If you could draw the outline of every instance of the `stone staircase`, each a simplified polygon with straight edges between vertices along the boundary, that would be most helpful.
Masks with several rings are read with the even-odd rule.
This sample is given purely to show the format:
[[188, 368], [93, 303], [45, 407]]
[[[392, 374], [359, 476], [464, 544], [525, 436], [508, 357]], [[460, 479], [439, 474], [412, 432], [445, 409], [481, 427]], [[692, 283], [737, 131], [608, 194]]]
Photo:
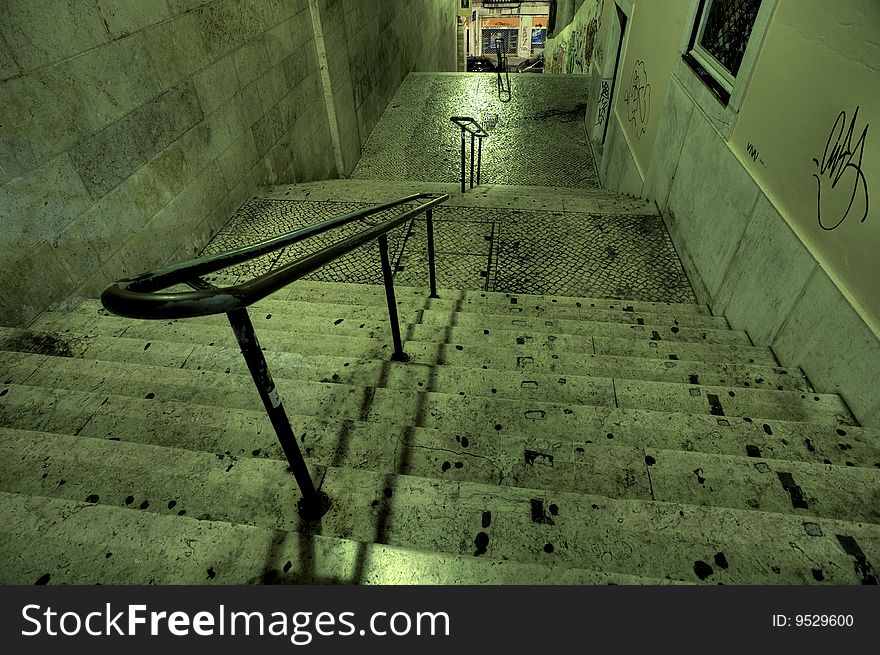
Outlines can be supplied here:
[[97, 300], [84, 299], [66, 313], [47, 312], [27, 329], [0, 328], [0, 512], [2, 583], [150, 583], [607, 584], [876, 584], [880, 547], [880, 433], [861, 427], [838, 396], [814, 393], [800, 370], [781, 368], [773, 355], [700, 305], [443, 290], [432, 300], [421, 287], [396, 288], [408, 364], [389, 362], [392, 349], [383, 289], [379, 286], [301, 281], [251, 307], [251, 317], [314, 478], [333, 503], [319, 522], [306, 523], [295, 513], [298, 492], [224, 316], [148, 322], [110, 316]]

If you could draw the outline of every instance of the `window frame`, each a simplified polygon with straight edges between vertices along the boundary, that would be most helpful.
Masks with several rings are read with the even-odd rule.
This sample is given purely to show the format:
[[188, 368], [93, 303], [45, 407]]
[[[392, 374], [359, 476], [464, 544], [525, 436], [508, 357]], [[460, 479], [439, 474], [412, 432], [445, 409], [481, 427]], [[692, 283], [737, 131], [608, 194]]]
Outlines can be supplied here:
[[766, 34], [777, 0], [762, 0], [737, 74], [733, 75], [704, 48], [700, 45], [699, 41], [706, 23], [711, 5], [716, 0], [695, 0], [687, 26], [692, 26], [681, 58], [706, 86], [721, 105], [736, 113], [739, 108], [760, 48]]

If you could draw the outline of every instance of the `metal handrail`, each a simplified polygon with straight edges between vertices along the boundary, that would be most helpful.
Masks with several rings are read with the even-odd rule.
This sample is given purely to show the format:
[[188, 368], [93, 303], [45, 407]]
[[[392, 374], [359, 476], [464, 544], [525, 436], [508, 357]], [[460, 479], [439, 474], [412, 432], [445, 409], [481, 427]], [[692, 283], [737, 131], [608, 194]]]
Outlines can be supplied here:
[[[329, 499], [325, 493], [316, 489], [277, 391], [248, 313], [248, 306], [374, 239], [378, 240], [394, 349], [392, 360], [408, 361], [408, 355], [403, 351], [388, 251], [387, 233], [422, 213], [426, 215], [431, 298], [437, 298], [433, 228], [433, 208], [448, 199], [449, 195], [424, 193], [412, 195], [329, 220], [259, 244], [192, 260], [153, 272], [117, 281], [106, 288], [101, 296], [102, 305], [114, 314], [141, 319], [170, 319], [225, 313], [229, 321], [271, 423], [302, 494], [298, 507], [301, 517], [310, 521], [319, 519], [329, 508]], [[390, 219], [244, 283], [218, 288], [203, 280], [202, 276], [257, 257], [391, 208], [422, 200], [427, 201]], [[195, 291], [188, 292], [158, 293], [163, 289], [181, 283], [189, 284]]]
[[[265, 297], [286, 285], [360, 246], [447, 199], [447, 195], [427, 194], [415, 194], [403, 198], [329, 220], [259, 244], [188, 261], [157, 271], [118, 281], [106, 288], [101, 297], [105, 307], [114, 314], [133, 318], [152, 319], [184, 318], [222, 313], [245, 307]], [[321, 251], [241, 284], [192, 292], [154, 293], [159, 290], [238, 264], [382, 211], [422, 199], [432, 200], [393, 219], [393, 226], [387, 222], [348, 238]]]
[[[509, 69], [506, 51], [505, 52], [506, 45], [504, 39], [498, 38], [494, 42], [496, 48], [497, 58], [497, 64], [496, 68], [497, 74], [497, 89], [498, 97], [501, 102], [509, 102], [512, 96], [510, 84]], [[502, 71], [505, 75], [502, 79]]]
[[467, 116], [453, 116], [449, 119], [461, 129], [461, 173], [460, 177], [461, 185], [461, 192], [465, 193], [466, 149], [466, 133], [470, 134], [471, 147], [470, 152], [470, 188], [474, 188], [474, 149], [475, 139], [478, 139], [476, 173], [476, 184], [480, 185], [481, 168], [482, 139], [489, 136], [489, 132], [482, 127], [474, 118]]

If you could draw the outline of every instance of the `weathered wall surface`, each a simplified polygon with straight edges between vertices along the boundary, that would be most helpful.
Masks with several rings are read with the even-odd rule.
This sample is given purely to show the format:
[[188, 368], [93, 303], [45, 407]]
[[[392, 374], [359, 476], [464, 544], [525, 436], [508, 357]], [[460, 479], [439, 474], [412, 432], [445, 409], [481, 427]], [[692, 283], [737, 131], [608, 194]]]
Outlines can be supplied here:
[[602, 44], [597, 40], [601, 27], [601, 20], [606, 0], [585, 0], [574, 10], [574, 6], [571, 2], [566, 11], [571, 13], [567, 15], [558, 16], [556, 26], [552, 36], [548, 37], [545, 47], [545, 73], [587, 74], [594, 57], [602, 58]]
[[[401, 0], [397, 2], [327, 1], [330, 55], [346, 65], [337, 67], [333, 88], [347, 90], [352, 104], [340, 113], [328, 111], [309, 0], [5, 0], [0, 8], [0, 323], [25, 325], [42, 310], [72, 295], [95, 295], [113, 280], [187, 258], [199, 250], [258, 185], [328, 178], [337, 176], [336, 152], [345, 146], [355, 162], [360, 147], [408, 70], [439, 68], [444, 51], [454, 67], [454, 6], [443, 0]], [[335, 140], [331, 120], [339, 116], [343, 119]], [[448, 22], [449, 38], [441, 44], [442, 20]]]
[[729, 142], [731, 148], [827, 270], [880, 331], [880, 255], [880, 54], [880, 3], [875, 0], [854, 0], [838, 3], [805, 0], [778, 4]]
[[338, 145], [341, 174], [348, 175], [359, 161], [361, 148], [368, 138], [408, 72], [456, 71], [457, 3], [444, 0], [398, 0], [384, 1], [346, 0], [310, 0], [313, 16], [320, 25], [318, 50], [325, 53], [330, 91], [327, 97]]
[[0, 93], [0, 240], [0, 321], [20, 325], [54, 302], [76, 293], [96, 293], [110, 281], [193, 255], [259, 184], [333, 175], [332, 147], [323, 102], [306, 0], [245, 3], [237, 0], [102, 0], [74, 3], [57, 0], [8, 0], [0, 11], [0, 31], [3, 41]]
[[[876, 89], [880, 88], [880, 6], [873, 0], [854, 0], [844, 3], [778, 0], [737, 113], [727, 113], [680, 56], [694, 2], [662, 3], [666, 16], [657, 15], [660, 3], [634, 0], [620, 73], [599, 171], [604, 187], [657, 201], [700, 300], [727, 317], [733, 327], [746, 330], [756, 344], [772, 346], [784, 366], [802, 366], [818, 391], [841, 394], [864, 425], [880, 426], [880, 400], [876, 380], [880, 364], [880, 259], [876, 256], [880, 235], [878, 203], [870, 203], [874, 182], [880, 178], [880, 143], [874, 129], [880, 118]], [[608, 15], [603, 13], [596, 40], [602, 44]], [[599, 88], [595, 51], [590, 88]]]
[[[875, 378], [880, 367], [880, 338], [875, 315], [880, 299], [875, 282], [880, 271], [876, 254], [878, 217], [873, 208], [861, 222], [880, 159], [872, 158], [871, 131], [879, 110], [876, 95], [865, 99], [866, 89], [880, 88], [880, 58], [872, 39], [830, 38], [845, 25], [858, 25], [876, 35], [880, 23], [875, 4], [867, 0], [831, 6], [821, 3], [811, 12], [802, 12], [802, 4], [780, 0], [758, 58], [731, 137], [719, 132], [723, 124], [703, 110], [718, 104], [705, 86], [682, 61], [676, 64], [662, 112], [651, 160], [640, 195], [655, 200], [662, 211], [699, 297], [728, 318], [733, 327], [746, 330], [757, 345], [771, 345], [784, 366], [802, 366], [818, 391], [841, 393], [863, 425], [880, 426], [880, 399]], [[823, 185], [823, 202], [834, 203], [836, 173], [846, 202], [831, 209], [839, 219], [854, 196], [851, 213], [837, 230], [822, 230], [818, 223], [817, 207], [819, 184]], [[620, 147], [604, 156], [622, 162], [619, 175], [605, 182], [614, 189], [633, 176], [627, 173], [628, 148]], [[833, 134], [826, 156], [849, 151], [844, 162], [821, 169], [829, 134]], [[839, 133], [841, 146], [835, 151], [833, 124], [845, 105], [847, 121]], [[851, 140], [846, 144], [855, 106], [860, 106]], [[840, 273], [839, 265], [857, 275], [854, 283]], [[791, 20], [801, 24], [794, 34], [789, 33]], [[810, 232], [828, 240], [824, 245], [811, 238]], [[855, 146], [866, 128], [864, 148]]]
[[613, 101], [614, 111], [642, 179], [651, 158], [667, 87], [678, 55], [677, 50], [691, 0], [665, 0], [661, 3], [640, 0], [636, 3], [631, 17], [618, 77]]
[[757, 345], [771, 345], [784, 366], [802, 366], [818, 392], [840, 393], [863, 425], [880, 426], [880, 399], [876, 381], [880, 363], [880, 338], [813, 254], [788, 221], [721, 136], [710, 119], [696, 105], [689, 88], [679, 82], [679, 75], [693, 75], [683, 64], [670, 83], [657, 142], [642, 194], [658, 203], [698, 297], [728, 318], [732, 327], [746, 330]]
[[551, 0], [550, 14], [555, 24], [552, 33], [548, 33], [548, 37], [558, 35], [573, 22], [585, 2], [592, 2], [592, 0]]

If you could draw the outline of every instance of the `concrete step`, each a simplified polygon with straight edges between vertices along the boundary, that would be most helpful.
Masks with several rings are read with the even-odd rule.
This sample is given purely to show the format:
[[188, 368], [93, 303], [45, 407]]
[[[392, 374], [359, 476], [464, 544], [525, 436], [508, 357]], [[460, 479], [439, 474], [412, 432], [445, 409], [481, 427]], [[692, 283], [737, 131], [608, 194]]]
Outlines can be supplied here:
[[477, 187], [470, 189], [465, 193], [453, 195], [445, 205], [496, 208], [506, 208], [522, 210], [539, 210], [606, 214], [621, 213], [643, 215], [657, 215], [656, 206], [650, 201], [602, 189], [567, 188], [561, 187], [502, 184], [481, 184]]
[[[574, 406], [603, 406], [725, 416], [745, 416], [830, 424], [852, 424], [854, 419], [838, 395], [707, 386], [603, 378], [563, 377], [528, 373], [375, 361], [372, 366], [362, 368], [358, 363], [334, 377], [316, 369], [307, 369], [304, 375], [292, 379], [274, 375], [278, 389], [291, 412], [312, 415], [327, 408], [346, 412], [363, 411], [362, 406], [380, 389], [396, 390], [409, 395], [402, 399], [407, 407], [418, 407], [421, 392], [437, 392], [471, 401], [504, 399], [525, 403], [562, 403]], [[160, 368], [150, 365], [69, 357], [48, 356], [25, 380], [28, 385], [171, 399], [186, 399], [196, 403], [259, 408], [259, 400], [249, 375], [238, 366], [239, 374], [216, 372], [223, 364], [237, 361], [226, 352], [212, 371], [185, 368]], [[41, 358], [32, 353], [22, 357]], [[350, 419], [357, 414], [343, 414]]]
[[443, 327], [427, 325], [415, 325], [407, 335], [411, 340], [440, 342], [452, 344], [457, 348], [465, 349], [470, 345], [506, 348], [520, 356], [530, 356], [534, 352], [551, 352], [560, 356], [564, 353], [580, 353], [629, 356], [658, 359], [682, 359], [715, 362], [777, 365], [775, 357], [769, 348], [744, 345], [678, 341], [665, 341], [659, 334], [634, 332], [627, 338], [597, 336], [550, 334], [543, 332], [532, 333], [527, 330], [489, 329], [462, 327]]
[[[250, 306], [249, 311], [252, 321], [257, 329], [263, 326], [285, 329], [289, 326], [304, 331], [319, 333], [327, 333], [346, 334], [345, 330], [352, 327], [356, 330], [388, 330], [388, 314], [387, 305], [367, 305], [363, 306], [339, 304], [302, 302], [298, 301], [265, 300]], [[420, 315], [425, 303], [416, 299], [401, 301], [397, 304], [399, 320], [402, 324], [418, 322]], [[112, 316], [97, 299], [85, 299], [74, 308], [71, 313], [76, 314], [104, 316]], [[182, 319], [188, 322], [198, 322], [208, 324], [229, 326], [228, 320], [224, 314]], [[362, 323], [368, 324], [369, 328], [359, 328]]]
[[634, 300], [563, 296], [555, 295], [514, 294], [497, 292], [484, 292], [464, 289], [461, 293], [461, 302], [458, 307], [459, 311], [485, 311], [486, 307], [504, 308], [509, 313], [540, 315], [545, 314], [551, 317], [554, 312], [574, 309], [588, 311], [597, 309], [636, 313], [648, 312], [673, 316], [679, 314], [693, 314], [711, 315], [711, 311], [705, 304], [653, 302]]
[[[618, 445], [612, 442], [564, 444], [552, 439], [514, 436], [499, 440], [488, 435], [464, 436], [453, 430], [411, 429], [353, 421], [337, 422], [309, 417], [294, 417], [294, 423], [310, 466], [333, 466], [469, 482], [601, 495], [619, 499], [640, 499], [798, 514], [880, 524], [880, 511], [872, 500], [880, 491], [880, 469], [860, 468], [766, 458]], [[240, 458], [285, 459], [269, 429], [260, 432], [238, 428], [220, 435], [186, 422], [183, 430], [164, 421], [164, 432], [147, 429], [120, 409], [131, 404], [112, 398], [111, 412], [77, 431], [78, 437], [91, 437], [212, 452], [232, 465]], [[21, 428], [0, 428], [0, 435], [9, 440], [29, 437]]]
[[725, 342], [751, 344], [744, 332], [731, 330], [724, 320], [718, 322], [716, 317], [710, 317], [698, 314], [685, 315], [684, 321], [663, 314], [651, 313], [638, 314], [599, 310], [592, 312], [581, 312], [579, 316], [570, 318], [528, 317], [512, 316], [508, 313], [496, 314], [491, 313], [461, 312], [430, 308], [422, 311], [420, 323], [438, 325], [452, 325], [462, 327], [513, 329], [568, 334], [598, 334], [602, 329], [609, 332], [604, 336], [626, 336], [631, 332], [651, 332], [656, 330], [665, 338], [721, 343]]
[[[423, 309], [425, 303], [401, 301], [397, 304], [400, 323], [423, 323], [427, 325], [452, 326], [479, 328], [496, 328], [577, 335], [591, 335], [627, 338], [633, 333], [658, 333], [665, 340], [701, 341], [709, 343], [734, 343], [752, 345], [744, 331], [732, 331], [726, 326], [683, 326], [663, 315], [643, 314], [637, 317], [625, 312], [598, 312], [594, 315], [587, 314], [577, 319], [572, 319], [513, 318], [505, 314], [480, 314], [469, 312], [455, 312], [451, 304], [448, 308]], [[302, 331], [321, 333], [346, 333], [341, 330], [351, 327], [362, 329], [358, 325], [365, 323], [373, 330], [387, 330], [388, 314], [386, 306], [363, 306], [268, 300], [253, 305], [249, 310], [253, 321], [258, 327], [265, 319], [265, 326], [277, 328], [290, 326]], [[84, 299], [71, 312], [77, 314], [111, 316], [98, 299]], [[217, 325], [228, 325], [228, 321], [223, 314], [184, 319], [193, 322]], [[435, 300], [427, 302], [428, 307], [434, 306]], [[634, 338], [643, 338], [645, 334], [636, 334]], [[697, 318], [716, 318], [692, 315]]]
[[[572, 353], [534, 353], [529, 356], [520, 356], [506, 348], [468, 346], [467, 351], [456, 349], [454, 345], [414, 341], [407, 341], [405, 350], [413, 363], [517, 371], [538, 375], [583, 376], [767, 389], [812, 392], [808, 382], [799, 370], [755, 365], [720, 364], [708, 362], [662, 360], [645, 358]], [[237, 346], [199, 345], [169, 341], [56, 332], [18, 330], [0, 327], [0, 350], [42, 353], [53, 353], [89, 359], [138, 363], [179, 368], [245, 373], [246, 368]], [[268, 355], [274, 376], [355, 383], [361, 366], [374, 371], [385, 365], [381, 360], [275, 351]], [[4, 360], [9, 367], [16, 365], [13, 357]]]
[[[453, 303], [458, 311], [472, 311], [494, 313], [513, 313], [526, 315], [553, 317], [556, 310], [564, 313], [559, 317], [571, 318], [570, 310], [607, 310], [618, 312], [640, 313], [645, 312], [670, 316], [697, 314], [711, 316], [711, 312], [706, 305], [683, 303], [669, 303], [632, 300], [502, 293], [452, 289], [437, 289], [441, 301]], [[380, 305], [386, 303], [384, 286], [347, 283], [299, 280], [271, 297], [275, 300], [290, 300], [321, 303], [365, 305]], [[398, 300], [410, 298], [427, 298], [428, 292], [427, 287], [411, 287], [395, 284], [395, 293]], [[216, 275], [214, 284], [233, 283], [238, 279]], [[502, 311], [487, 311], [494, 308]]]
[[466, 320], [464, 324], [457, 322], [458, 315], [454, 316], [424, 312], [421, 320], [413, 335], [417, 340], [422, 331], [432, 334], [449, 327], [451, 340], [462, 334], [469, 336], [459, 338], [471, 341], [470, 334], [488, 336], [495, 332], [519, 334], [525, 340], [538, 339], [552, 343], [554, 347], [574, 350], [583, 348], [583, 343], [595, 338], [665, 341], [710, 344], [729, 344], [747, 346], [753, 345], [745, 332], [730, 330], [706, 330], [699, 328], [662, 327], [655, 325], [622, 325], [615, 323], [600, 323], [589, 321], [545, 321], [535, 329], [520, 325], [518, 321], [506, 320], [502, 317], [473, 315], [476, 320]]
[[[880, 475], [877, 469], [826, 466], [813, 463], [712, 455], [708, 453], [671, 451], [658, 448], [645, 449], [607, 443], [575, 442], [512, 436], [501, 441], [491, 435], [464, 435], [449, 430], [405, 429], [360, 422], [337, 423], [306, 417], [294, 417], [292, 421], [310, 465], [331, 465], [465, 481], [604, 495], [614, 498], [638, 498], [785, 512], [789, 502], [800, 514], [876, 522], [876, 506], [870, 499], [877, 491]], [[15, 422], [45, 431], [73, 432], [79, 436], [205, 450], [232, 464], [242, 457], [284, 458], [263, 415], [167, 402], [161, 403], [117, 397], [98, 398], [77, 393], [79, 400], [65, 412], [62, 403], [50, 397], [46, 403], [52, 410], [45, 416], [25, 411], [16, 413]], [[0, 433], [12, 437], [25, 430], [5, 428]]]
[[[635, 498], [783, 512], [790, 506], [804, 515], [878, 522], [877, 510], [871, 498], [880, 488], [879, 468], [855, 468], [785, 460], [669, 450], [660, 446], [619, 444], [611, 440], [577, 442], [513, 435], [500, 440], [494, 435], [399, 427], [354, 421], [336, 422], [298, 415], [291, 419], [309, 464], [402, 473], [453, 480], [595, 494], [616, 498]], [[71, 433], [81, 436], [207, 451], [232, 463], [243, 457], [284, 459], [266, 418], [257, 412], [224, 410], [187, 404], [72, 392], [77, 402], [53, 392], [33, 393], [26, 387], [10, 388], [9, 402], [0, 405], [5, 424], [23, 427], [0, 429], [0, 434], [13, 436], [25, 430]], [[24, 398], [43, 401], [49, 412], [20, 411]], [[807, 449], [788, 449], [777, 456], [807, 455]], [[826, 449], [833, 454], [839, 450], [832, 445]]]
[[[171, 330], [185, 334], [197, 334], [201, 332], [213, 336], [227, 333], [232, 338], [232, 330], [225, 315], [166, 320], [141, 320], [106, 314], [67, 314], [44, 312], [29, 328], [35, 331], [78, 332], [86, 334], [103, 334], [109, 336], [123, 336], [151, 334], [158, 338]], [[372, 339], [387, 336], [390, 342], [390, 328], [387, 321], [333, 319], [326, 317], [305, 317], [301, 320], [290, 322], [274, 320], [274, 315], [268, 314], [252, 320], [258, 335], [274, 333], [278, 334], [305, 335], [315, 339], [341, 337], [348, 337]], [[404, 331], [408, 325], [402, 322], [400, 330]]]
[[[479, 320], [478, 316], [491, 316], [495, 319], [509, 321], [526, 321], [515, 325], [544, 325], [545, 320], [606, 322], [633, 325], [655, 325], [725, 330], [730, 328], [724, 317], [696, 313], [638, 312], [590, 308], [556, 308], [552, 317], [544, 313], [537, 316], [512, 315], [507, 309], [494, 314], [488, 306], [485, 313], [469, 311], [455, 311], [459, 301], [448, 296], [461, 294], [457, 291], [447, 292], [447, 298], [427, 298], [427, 289], [408, 287], [402, 287], [396, 297], [399, 315], [415, 309], [457, 317], [458, 322]], [[387, 303], [382, 295], [378, 302], [359, 304], [276, 299], [276, 294], [251, 305], [251, 314], [258, 317], [262, 313], [299, 316], [323, 316], [333, 318], [387, 320]], [[92, 298], [84, 298], [67, 310], [79, 313], [106, 313], [99, 300]]]
[[204, 520], [168, 513], [137, 511], [106, 505], [19, 494], [0, 493], [0, 558], [6, 564], [0, 571], [1, 584], [121, 584], [208, 585], [269, 583], [274, 584], [468, 584], [564, 584], [583, 585], [606, 584], [682, 584], [674, 581], [466, 556], [458, 556], [288, 531], [280, 540], [277, 531], [246, 525]]
[[[412, 364], [520, 372], [529, 377], [545, 375], [556, 376], [561, 372], [566, 379], [581, 377], [598, 377], [779, 390], [812, 392], [805, 377], [796, 370], [790, 373], [787, 369], [749, 365], [733, 365], [601, 355], [538, 355], [530, 358], [518, 357], [508, 349], [475, 349], [470, 345], [466, 354], [450, 345], [408, 340], [403, 346]], [[150, 359], [170, 355], [176, 345], [179, 354], [171, 359], [174, 367], [245, 373], [246, 367], [237, 348], [226, 348], [219, 346], [192, 346], [168, 342], [121, 338], [93, 337], [81, 356], [88, 358], [149, 363], [155, 363]], [[389, 363], [376, 360], [282, 352], [272, 352], [269, 356], [273, 373], [278, 376], [326, 381], [356, 383], [359, 367], [365, 366], [374, 371], [382, 370]], [[162, 347], [151, 354], [150, 350], [158, 346]]]
[[[777, 364], [771, 349], [751, 346], [656, 340], [651, 333], [641, 339], [570, 336], [507, 330], [487, 330], [421, 325], [400, 326], [404, 340], [447, 342], [463, 348], [467, 345], [514, 348], [520, 356], [533, 356], [532, 352], [551, 351], [555, 354], [574, 352], [674, 360], [678, 359], [770, 365]], [[236, 343], [229, 326], [200, 324], [189, 319], [178, 321], [142, 321], [114, 316], [85, 315], [45, 312], [31, 326], [32, 330], [87, 335], [121, 336], [151, 340], [159, 339], [187, 343], [209, 343], [230, 347]], [[358, 322], [354, 328], [340, 328], [345, 334], [317, 334], [289, 326], [279, 329], [262, 324], [257, 336], [264, 349], [300, 352], [304, 354], [343, 354], [355, 357], [381, 357], [392, 352], [390, 330], [372, 330], [363, 335]], [[349, 333], [357, 330], [357, 337]]]
[[[270, 295], [268, 299], [274, 301], [290, 301], [300, 303], [341, 305], [367, 307], [387, 307], [387, 300], [383, 284], [363, 284], [339, 282], [327, 282], [307, 280], [299, 280]], [[419, 302], [424, 305], [428, 299], [429, 291], [427, 287], [413, 287], [395, 284], [395, 296], [397, 301], [405, 304]], [[231, 276], [220, 273], [204, 277], [215, 286], [228, 286], [243, 281], [239, 276]], [[460, 295], [462, 291], [444, 289], [441, 298], [444, 307], [452, 307]]]
[[[334, 420], [288, 413], [296, 434], [300, 436], [307, 456], [320, 463], [357, 468], [368, 466], [395, 468], [401, 446], [408, 448], [410, 465], [428, 455], [442, 458], [417, 470], [421, 476], [439, 470], [447, 477], [462, 473], [454, 462], [470, 461], [463, 474], [481, 473], [480, 481], [530, 479], [543, 470], [542, 488], [556, 488], [554, 473], [563, 461], [577, 461], [577, 480], [620, 479], [616, 465], [597, 477], [588, 452], [598, 447], [642, 452], [647, 448], [757, 457], [855, 467], [880, 468], [880, 434], [875, 430], [851, 426], [837, 427], [773, 420], [757, 423], [751, 419], [729, 419], [724, 426], [696, 417], [685, 417], [678, 425], [670, 419], [665, 427], [652, 412], [646, 415], [658, 429], [643, 428], [634, 424], [641, 416], [628, 413], [616, 418], [630, 420], [632, 424], [612, 423], [586, 427], [579, 425], [565, 433], [541, 429], [539, 425], [523, 426], [523, 433], [502, 425], [503, 440], [494, 428], [483, 432], [472, 425], [432, 424], [440, 427], [393, 426], [383, 421]], [[145, 442], [241, 456], [283, 457], [263, 409], [204, 405], [152, 398], [8, 384], [0, 389], [0, 426], [115, 439], [142, 438]], [[556, 462], [555, 467], [533, 466], [534, 462]], [[590, 427], [613, 429], [617, 432], [598, 433]], [[500, 469], [500, 461], [513, 462]], [[527, 457], [526, 451], [542, 454]], [[500, 447], [509, 455], [498, 455]], [[636, 455], [640, 467], [643, 457]], [[619, 461], [627, 459], [618, 452]]]
[[[416, 393], [410, 390], [296, 382], [279, 378], [277, 383], [289, 414], [319, 416], [329, 419], [368, 419], [383, 423], [391, 421], [402, 428], [410, 424], [486, 434], [500, 433], [555, 438], [565, 434], [570, 441], [621, 444], [633, 447], [654, 447], [825, 462], [841, 465], [874, 466], [880, 462], [880, 437], [875, 431], [838, 424], [827, 415], [812, 415], [820, 422], [808, 423], [766, 418], [715, 417], [710, 410], [701, 414], [554, 403], [539, 401], [453, 395], [446, 393]], [[181, 400], [233, 409], [252, 410], [261, 416], [261, 404], [247, 376], [207, 374], [181, 370], [156, 371], [152, 366], [128, 366], [125, 375], [115, 375], [107, 363], [32, 355], [32, 371], [24, 381], [27, 386], [6, 385], [2, 390], [5, 425], [43, 430], [42, 423], [16, 423], [24, 415], [34, 388], [65, 389], [76, 392], [92, 391], [97, 399], [120, 394], [156, 402]], [[631, 389], [632, 407], [643, 408], [638, 389]], [[412, 368], [403, 366], [398, 376], [387, 376], [404, 383]], [[98, 411], [100, 405], [89, 409], [87, 418]], [[140, 423], [143, 410], [133, 418]], [[32, 402], [38, 407], [41, 396]], [[49, 431], [58, 431], [56, 422]]]
[[653, 499], [661, 501], [782, 513], [795, 513], [805, 517], [814, 516], [875, 524], [880, 524], [880, 506], [875, 502], [880, 492], [880, 469], [841, 467], [760, 458], [648, 449], [646, 453]]
[[454, 344], [436, 344], [427, 342], [407, 341], [405, 351], [416, 361], [441, 365], [468, 366], [487, 369], [518, 370], [540, 374], [577, 375], [661, 381], [682, 383], [783, 390], [813, 391], [801, 370], [761, 365], [705, 362], [690, 360], [677, 360], [577, 353], [534, 352], [525, 356], [509, 348], [469, 345], [458, 350]]
[[[53, 347], [63, 352], [82, 350], [90, 338], [96, 336], [133, 338], [152, 342], [160, 338], [164, 341], [192, 345], [198, 344], [217, 345], [229, 348], [237, 348], [237, 343], [230, 327], [202, 325], [185, 321], [135, 321], [118, 317], [55, 314], [46, 312], [30, 328], [38, 332], [43, 331], [62, 335], [57, 343], [45, 344], [44, 352], [53, 353]], [[272, 352], [295, 352], [305, 355], [342, 355], [357, 358], [389, 359], [393, 351], [390, 334], [374, 336], [322, 335], [285, 330], [267, 329], [263, 326], [257, 335], [262, 349]]]
[[[375, 390], [367, 420], [388, 421], [427, 427], [452, 427], [488, 433], [529, 435], [598, 442], [608, 439], [622, 439], [616, 443], [650, 443], [657, 439], [676, 444], [683, 450], [696, 450], [693, 443], [736, 438], [766, 440], [761, 438], [761, 431], [766, 436], [776, 435], [775, 441], [800, 442], [809, 449], [812, 445], [809, 440], [816, 425], [820, 432], [846, 437], [854, 427], [838, 423], [833, 415], [813, 417], [820, 420], [808, 422], [752, 417], [717, 416], [708, 412], [697, 414], [641, 409], [618, 408], [452, 395], [439, 393], [423, 393], [414, 398], [410, 392], [381, 388]], [[841, 440], [841, 450], [848, 450], [847, 441]], [[777, 433], [775, 426], [782, 424], [788, 427]], [[876, 439], [877, 431], [868, 429], [867, 433]], [[745, 454], [756, 451], [747, 447]], [[757, 444], [753, 441], [745, 441], [746, 445]]]
[[[483, 306], [475, 299], [463, 300], [461, 290], [438, 289], [439, 298], [429, 298], [427, 288], [396, 286], [395, 291], [399, 312], [414, 308], [460, 315], [491, 315], [513, 320], [561, 320], [605, 322], [642, 325], [662, 325], [722, 330], [730, 328], [724, 317], [698, 312], [680, 310], [677, 304], [666, 305], [656, 302], [649, 310], [635, 311], [631, 305], [617, 303], [614, 308], [605, 308], [594, 303], [586, 305], [568, 304], [561, 306], [554, 304], [533, 306], [511, 305], [502, 293], [495, 303]], [[350, 285], [342, 290], [322, 287], [314, 291], [315, 300], [307, 300], [312, 294], [310, 286], [293, 295], [290, 287], [254, 304], [254, 312], [283, 313], [359, 318], [370, 317], [380, 320], [387, 315], [387, 304], [383, 287], [372, 285]], [[223, 281], [233, 285], [237, 278], [231, 278]], [[307, 281], [295, 284], [313, 284]]]
[[[218, 374], [211, 372], [160, 368], [149, 366], [70, 358], [49, 357], [46, 362], [34, 371], [23, 383], [28, 386], [73, 390], [165, 400], [185, 400], [195, 404], [225, 406], [244, 409], [260, 409], [263, 405], [249, 376]], [[365, 412], [364, 406], [371, 394], [371, 387], [276, 379], [277, 388], [285, 402], [285, 406], [291, 413], [338, 419], [358, 417]], [[397, 369], [401, 376], [414, 375], [413, 369]]]
[[[649, 577], [736, 584], [803, 583], [859, 584], [877, 580], [871, 564], [880, 556], [880, 525], [786, 514], [638, 500], [612, 500], [599, 496], [436, 480], [330, 467], [319, 472], [320, 485], [334, 503], [320, 523], [309, 526], [309, 533], [435, 552], [593, 569]], [[255, 458], [234, 460], [185, 450], [76, 437], [33, 433], [3, 440], [0, 446], [10, 469], [0, 482], [0, 490], [122, 507], [129, 506], [161, 514], [180, 513], [202, 520], [240, 523], [287, 532], [305, 529], [294, 508], [297, 495], [292, 477], [280, 462]], [[852, 555], [854, 545], [862, 557]]]

